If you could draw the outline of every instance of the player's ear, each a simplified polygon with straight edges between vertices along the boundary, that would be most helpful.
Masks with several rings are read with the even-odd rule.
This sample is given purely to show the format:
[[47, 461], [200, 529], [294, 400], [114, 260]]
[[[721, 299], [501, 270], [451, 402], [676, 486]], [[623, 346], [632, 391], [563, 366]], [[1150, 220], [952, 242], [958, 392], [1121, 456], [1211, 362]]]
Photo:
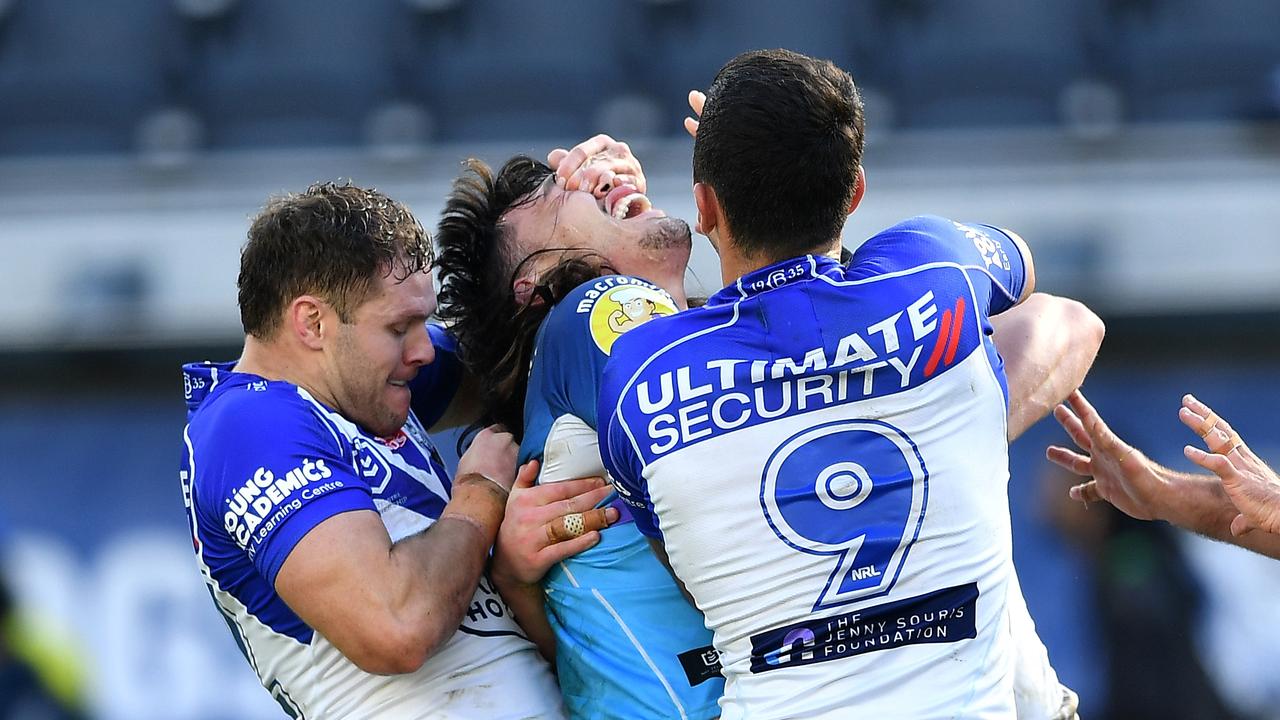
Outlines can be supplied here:
[[326, 302], [311, 295], [304, 295], [294, 299], [286, 311], [286, 328], [306, 347], [313, 350], [322, 349], [327, 332], [331, 329], [332, 323], [336, 321], [336, 315]]
[[697, 223], [695, 229], [699, 233], [710, 237], [716, 230], [720, 224], [721, 210], [715, 191], [708, 185], [704, 183], [695, 183], [693, 188], [695, 203], [697, 210]]
[[864, 196], [866, 188], [866, 179], [865, 172], [862, 166], [860, 165], [857, 172], [855, 190], [847, 212], [850, 215], [857, 209]]

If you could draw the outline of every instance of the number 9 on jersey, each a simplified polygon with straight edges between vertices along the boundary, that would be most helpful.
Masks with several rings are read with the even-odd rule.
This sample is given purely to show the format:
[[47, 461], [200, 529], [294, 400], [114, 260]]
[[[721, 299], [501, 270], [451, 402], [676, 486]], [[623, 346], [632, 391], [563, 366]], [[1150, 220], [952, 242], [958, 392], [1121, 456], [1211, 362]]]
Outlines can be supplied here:
[[767, 461], [761, 483], [760, 505], [771, 528], [783, 542], [802, 553], [834, 557], [835, 567], [815, 600], [814, 611], [885, 594], [894, 585], [922, 523], [927, 502], [928, 472], [915, 444], [903, 432], [886, 423], [869, 420], [841, 420], [806, 429], [788, 439], [776, 449]]

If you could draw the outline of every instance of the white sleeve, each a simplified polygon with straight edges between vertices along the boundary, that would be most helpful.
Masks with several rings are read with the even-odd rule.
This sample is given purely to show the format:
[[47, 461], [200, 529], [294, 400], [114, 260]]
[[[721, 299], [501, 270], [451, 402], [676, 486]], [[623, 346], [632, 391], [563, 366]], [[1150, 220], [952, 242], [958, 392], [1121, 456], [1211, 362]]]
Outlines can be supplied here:
[[539, 483], [548, 483], [587, 477], [607, 477], [600, 454], [597, 431], [575, 415], [567, 414], [556, 418], [548, 434], [545, 444], [539, 478]]
[[1049, 660], [1047, 650], [1038, 636], [1020, 587], [1016, 572], [1010, 574], [1006, 604], [1008, 612], [1015, 657], [1014, 680], [1015, 703], [1018, 720], [1070, 720], [1075, 719], [1078, 700], [1075, 693], [1061, 684]]

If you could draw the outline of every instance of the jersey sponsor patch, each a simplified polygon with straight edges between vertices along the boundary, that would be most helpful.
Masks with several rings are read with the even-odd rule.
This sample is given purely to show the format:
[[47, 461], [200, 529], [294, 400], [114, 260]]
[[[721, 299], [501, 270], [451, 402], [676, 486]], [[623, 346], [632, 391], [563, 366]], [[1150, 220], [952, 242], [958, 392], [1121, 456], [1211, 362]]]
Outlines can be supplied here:
[[713, 646], [709, 645], [680, 653], [677, 657], [685, 673], [690, 686], [694, 687], [702, 683], [722, 676], [719, 652]]
[[599, 280], [586, 294], [575, 309], [578, 314], [590, 314], [589, 323], [591, 335], [598, 348], [607, 355], [618, 338], [624, 333], [656, 317], [662, 317], [678, 312], [670, 295], [653, 285], [638, 279], [621, 276], [611, 276]]
[[752, 636], [751, 672], [758, 673], [839, 659], [876, 651], [927, 643], [949, 643], [976, 637], [975, 611], [979, 592], [975, 582], [826, 618], [807, 620]]

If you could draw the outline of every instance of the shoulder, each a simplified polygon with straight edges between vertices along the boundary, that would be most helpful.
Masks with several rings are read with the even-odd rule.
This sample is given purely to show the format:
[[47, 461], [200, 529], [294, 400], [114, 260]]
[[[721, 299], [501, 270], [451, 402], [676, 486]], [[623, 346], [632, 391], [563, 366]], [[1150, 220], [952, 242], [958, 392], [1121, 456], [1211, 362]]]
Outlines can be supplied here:
[[656, 319], [673, 315], [677, 312], [674, 300], [666, 291], [643, 279], [625, 275], [606, 275], [580, 285], [563, 298], [550, 313], [540, 334], [539, 346], [544, 346], [560, 342], [576, 343], [585, 336], [589, 336], [595, 349], [603, 356], [610, 355], [615, 344], [620, 337]]
[[210, 492], [228, 482], [243, 482], [242, 476], [261, 466], [290, 462], [299, 457], [333, 461], [345, 458], [348, 454], [344, 435], [338, 426], [327, 419], [315, 401], [303, 395], [299, 388], [287, 383], [264, 381], [228, 388], [211, 396], [191, 418], [187, 437], [195, 464], [194, 480], [198, 493], [201, 487]]

